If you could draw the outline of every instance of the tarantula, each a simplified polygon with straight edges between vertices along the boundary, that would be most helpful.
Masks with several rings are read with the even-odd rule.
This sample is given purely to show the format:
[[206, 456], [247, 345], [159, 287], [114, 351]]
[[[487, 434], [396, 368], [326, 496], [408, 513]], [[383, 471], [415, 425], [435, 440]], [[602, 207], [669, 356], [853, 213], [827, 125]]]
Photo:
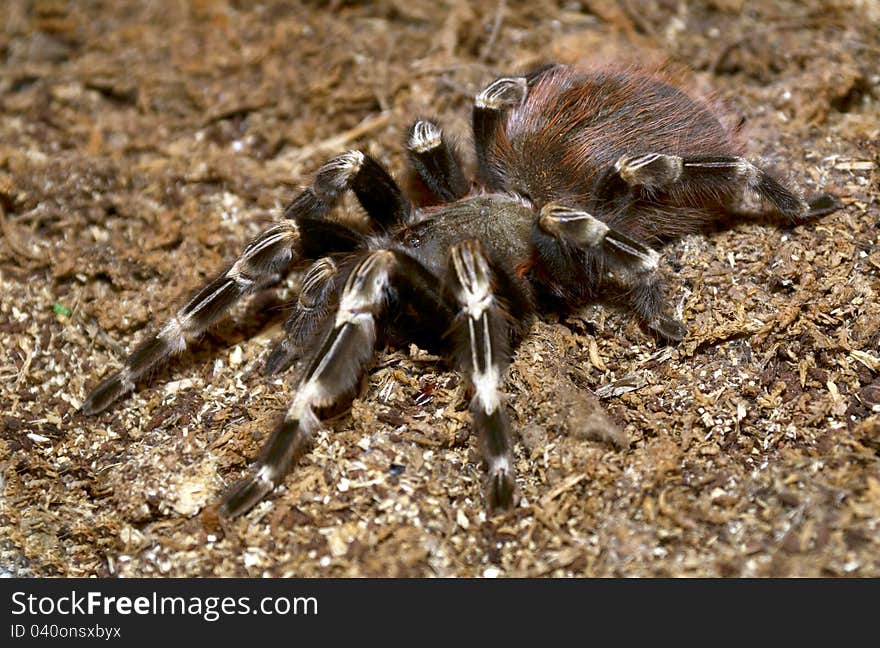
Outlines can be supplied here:
[[[530, 318], [538, 311], [566, 311], [600, 299], [620, 304], [666, 341], [680, 341], [688, 332], [668, 306], [658, 266], [660, 244], [686, 234], [702, 231], [737, 211], [745, 197], [756, 197], [776, 215], [798, 224], [835, 210], [840, 203], [828, 193], [807, 202], [743, 157], [734, 137], [707, 105], [652, 73], [549, 64], [524, 75], [498, 78], [475, 96], [472, 118], [477, 180], [467, 180], [458, 151], [434, 121], [417, 120], [405, 140], [414, 178], [428, 199], [415, 206], [380, 164], [362, 151], [349, 151], [322, 165], [311, 186], [290, 201], [281, 218], [251, 241], [236, 260], [188, 300], [164, 326], [135, 349], [123, 366], [91, 392], [81, 408], [86, 415], [103, 411], [148, 372], [184, 349], [243, 296], [277, 280], [297, 261], [311, 260], [282, 339], [266, 360], [269, 375], [286, 369], [309, 348], [297, 391], [249, 476], [227, 491], [218, 504], [221, 515], [240, 516], [271, 492], [310, 446], [322, 412], [348, 401], [368, 367], [381, 335], [448, 355], [473, 388], [470, 410], [486, 466], [486, 499], [490, 512], [512, 507], [517, 499], [511, 431], [502, 396], [502, 381], [514, 348], [528, 330]], [[345, 191], [352, 190], [370, 219], [365, 231], [326, 218]]]

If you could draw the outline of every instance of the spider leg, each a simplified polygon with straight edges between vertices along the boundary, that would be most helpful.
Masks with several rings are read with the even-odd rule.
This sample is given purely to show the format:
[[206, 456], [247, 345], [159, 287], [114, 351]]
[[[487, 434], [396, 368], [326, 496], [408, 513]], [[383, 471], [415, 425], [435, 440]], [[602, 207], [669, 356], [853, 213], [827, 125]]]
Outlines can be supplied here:
[[754, 192], [762, 199], [770, 203], [779, 214], [795, 221], [803, 221], [830, 213], [839, 208], [840, 202], [831, 194], [823, 194], [809, 201], [804, 201], [766, 172], [743, 158], [732, 156], [694, 156], [684, 157], [655, 153], [648, 153], [643, 155], [619, 157], [614, 166], [615, 171], [624, 182], [631, 187], [641, 187], [649, 191], [657, 189], [670, 189], [678, 185], [712, 189], [722, 193], [728, 192], [732, 183]]
[[658, 271], [659, 254], [656, 250], [628, 235], [616, 230], [587, 212], [555, 203], [549, 203], [540, 210], [537, 225], [543, 232], [572, 247], [599, 255], [601, 259], [621, 270], [619, 279], [629, 288], [618, 296], [634, 313], [663, 338], [672, 341], [679, 341], [685, 337], [687, 330], [683, 323], [666, 313], [663, 306], [667, 302], [664, 285]]
[[[233, 517], [243, 514], [274, 489], [288, 471], [291, 465], [309, 449], [314, 433], [320, 425], [315, 410], [338, 404], [351, 394], [372, 356], [377, 336], [377, 325], [385, 313], [388, 298], [393, 294], [398, 302], [414, 306], [422, 312], [434, 312], [433, 318], [421, 320], [418, 325], [431, 329], [432, 335], [439, 337], [452, 317], [452, 310], [446, 305], [444, 296], [436, 289], [438, 279], [419, 262], [404, 253], [381, 250], [372, 252], [354, 267], [345, 284], [333, 324], [321, 340], [304, 373], [296, 395], [283, 420], [269, 440], [251, 474], [227, 492], [220, 501], [220, 511], [224, 516]], [[313, 268], [317, 278], [319, 271], [317, 262]]]
[[623, 282], [629, 284], [627, 289], [618, 294], [616, 301], [621, 302], [651, 329], [664, 340], [671, 342], [679, 342], [687, 336], [688, 330], [685, 324], [670, 313], [665, 285], [658, 271], [654, 271], [625, 277]]
[[508, 311], [495, 291], [505, 283], [491, 265], [482, 246], [475, 240], [467, 240], [452, 247], [449, 254], [448, 289], [459, 309], [451, 331], [454, 340], [457, 365], [468, 377], [475, 391], [470, 407], [474, 426], [478, 432], [482, 454], [487, 468], [486, 500], [490, 511], [509, 509], [515, 505], [516, 495], [515, 469], [513, 462], [513, 442], [508, 418], [502, 400], [501, 385], [503, 376], [510, 361]]
[[650, 272], [657, 268], [660, 255], [656, 250], [624, 233], [614, 229], [604, 222], [585, 211], [563, 205], [552, 201], [541, 208], [538, 219], [538, 225], [543, 231], [572, 246], [583, 250], [594, 249], [602, 251], [638, 272]]
[[311, 339], [320, 324], [330, 312], [330, 307], [336, 286], [335, 281], [339, 273], [338, 266], [331, 257], [323, 257], [310, 266], [302, 278], [302, 286], [293, 310], [285, 324], [285, 335], [274, 347], [266, 362], [266, 375], [273, 375], [287, 369], [300, 354], [306, 342]]
[[443, 137], [442, 129], [434, 122], [427, 120], [417, 120], [410, 129], [406, 144], [411, 165], [437, 202], [451, 202], [461, 198], [468, 192], [469, 184], [463, 172], [458, 154], [453, 144]]
[[[321, 218], [326, 210], [315, 209], [315, 205], [334, 205], [342, 192], [348, 189], [352, 190], [369, 216], [374, 229], [385, 231], [408, 220], [411, 206], [398, 186], [385, 169], [371, 157], [359, 151], [351, 151], [330, 161], [319, 170], [314, 186], [304, 192], [287, 210], [301, 226], [300, 252], [304, 258], [316, 258], [329, 251], [351, 251], [369, 246], [367, 238], [346, 226]], [[323, 257], [310, 267], [303, 278], [301, 292], [285, 327], [285, 336], [272, 350], [266, 364], [266, 373], [271, 375], [287, 369], [296, 358], [302, 347], [329, 311], [328, 302], [334, 294], [334, 280], [339, 270], [331, 257]]]
[[324, 220], [346, 190], [352, 189], [377, 226], [386, 228], [409, 217], [409, 203], [382, 166], [360, 151], [351, 151], [331, 159], [320, 168], [312, 185], [292, 200], [284, 212], [284, 219], [265, 229], [246, 246], [239, 258], [198, 291], [159, 331], [140, 344], [127, 358], [122, 368], [100, 383], [85, 399], [80, 411], [88, 415], [101, 412], [121, 396], [134, 389], [137, 380], [186, 349], [190, 340], [199, 336], [244, 296], [279, 279], [296, 252], [298, 257], [317, 258], [332, 252], [349, 252], [367, 246], [366, 236], [339, 223]]
[[489, 152], [499, 134], [503, 136], [503, 132], [499, 133], [508, 110], [522, 105], [526, 100], [529, 90], [533, 86], [547, 73], [557, 68], [557, 64], [547, 64], [538, 67], [520, 77], [501, 77], [492, 82], [475, 96], [472, 117], [472, 125], [477, 163], [478, 178], [492, 188], [501, 188], [503, 183], [499, 170], [492, 167], [488, 160]]
[[492, 82], [475, 97], [472, 118], [472, 122], [479, 177], [491, 187], [498, 183], [497, 171], [492, 168], [488, 161], [488, 152], [502, 123], [508, 109], [522, 105], [527, 96], [529, 80], [525, 77], [502, 77]]
[[421, 325], [432, 329], [432, 335], [439, 336], [452, 317], [452, 310], [446, 306], [443, 296], [436, 289], [438, 279], [416, 260], [399, 251], [379, 250], [371, 252], [354, 267], [346, 280], [332, 325], [320, 341], [303, 374], [296, 394], [284, 418], [269, 440], [251, 474], [228, 491], [220, 501], [220, 514], [232, 518], [246, 512], [277, 486], [295, 461], [307, 451], [319, 426], [316, 410], [338, 405], [353, 393], [374, 352], [380, 320], [385, 318], [389, 298], [395, 297], [397, 302], [435, 311], [433, 321], [424, 320]]
[[330, 160], [320, 168], [312, 185], [291, 202], [285, 210], [284, 216], [298, 221], [322, 218], [335, 206], [344, 191], [351, 190], [369, 216], [373, 225], [384, 230], [407, 222], [411, 209], [410, 204], [394, 180], [381, 164], [362, 151], [352, 150]]
[[271, 437], [249, 476], [227, 491], [219, 504], [219, 513], [225, 517], [234, 517], [245, 513], [275, 488], [295, 461], [307, 451], [320, 424], [315, 410], [337, 405], [352, 393], [375, 348], [378, 323], [385, 314], [387, 300], [393, 295], [401, 305], [414, 305], [423, 310], [432, 308], [437, 315], [432, 318], [416, 317], [419, 325], [431, 328], [434, 335], [448, 331], [453, 337], [458, 365], [469, 377], [476, 390], [471, 409], [488, 470], [487, 500], [490, 510], [507, 509], [514, 504], [516, 491], [509, 423], [501, 402], [500, 381], [509, 361], [509, 329], [506, 306], [492, 292], [498, 288], [507, 293], [508, 280], [491, 267], [480, 245], [473, 240], [453, 247], [450, 253], [450, 275], [445, 292], [435, 290], [439, 279], [417, 261], [402, 252], [383, 250], [372, 252], [354, 267], [345, 285], [334, 321], [308, 365], [288, 412]]
[[102, 411], [122, 395], [134, 389], [137, 380], [153, 369], [187, 348], [188, 340], [196, 337], [217, 320], [244, 295], [278, 279], [292, 258], [294, 245], [299, 236], [299, 229], [293, 221], [284, 220], [266, 229], [250, 242], [237, 260], [201, 289], [156, 333], [143, 342], [128, 356], [122, 368], [103, 381], [88, 395], [80, 410], [88, 415]]
[[332, 328], [326, 334], [304, 373], [296, 394], [284, 418], [269, 440], [251, 475], [240, 482], [225, 494], [221, 503], [221, 514], [234, 517], [247, 511], [275, 488], [295, 461], [310, 447], [314, 433], [320, 426], [314, 409], [335, 405], [353, 391], [373, 353], [377, 335], [377, 320], [384, 309], [395, 263], [395, 253], [384, 250], [371, 253], [357, 264], [347, 279]]

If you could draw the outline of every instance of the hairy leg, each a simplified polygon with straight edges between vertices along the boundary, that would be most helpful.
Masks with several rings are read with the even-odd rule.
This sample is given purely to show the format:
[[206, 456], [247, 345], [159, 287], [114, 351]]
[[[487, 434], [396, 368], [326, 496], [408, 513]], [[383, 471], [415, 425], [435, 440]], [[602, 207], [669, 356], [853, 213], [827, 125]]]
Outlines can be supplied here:
[[474, 427], [478, 434], [487, 473], [486, 498], [489, 512], [509, 509], [515, 505], [516, 495], [515, 468], [513, 462], [513, 441], [508, 418], [503, 402], [501, 389], [503, 378], [510, 361], [508, 313], [503, 302], [496, 293], [497, 288], [506, 282], [500, 281], [483, 248], [476, 240], [468, 240], [453, 247], [449, 254], [448, 289], [458, 307], [458, 312], [451, 331], [453, 339], [457, 367], [466, 374], [475, 389], [470, 408]]
[[490, 187], [494, 187], [498, 184], [495, 171], [488, 165], [487, 154], [496, 136], [496, 132], [502, 127], [502, 123], [508, 109], [522, 104], [528, 94], [528, 79], [524, 77], [502, 77], [492, 82], [475, 97], [472, 118], [472, 122], [479, 178]]
[[687, 185], [704, 190], [729, 191], [731, 187], [740, 187], [741, 192], [752, 191], [769, 204], [781, 215], [799, 222], [834, 212], [840, 205], [839, 201], [831, 194], [823, 194], [808, 202], [802, 199], [763, 170], [743, 158], [732, 156], [699, 156], [683, 157], [658, 153], [648, 153], [635, 156], [623, 156], [616, 161], [614, 168], [620, 178], [631, 187], [640, 187], [649, 192], [657, 189], [666, 190]]
[[239, 258], [200, 290], [176, 312], [174, 316], [156, 333], [150, 336], [129, 355], [122, 368], [103, 381], [88, 395], [81, 408], [84, 414], [95, 414], [105, 409], [122, 395], [134, 389], [137, 380], [175, 355], [185, 350], [190, 340], [197, 337], [222, 316], [243, 296], [266, 284], [276, 281], [291, 259], [299, 233], [298, 227], [293, 221], [284, 220], [266, 229], [246, 247]]
[[231, 518], [245, 513], [275, 488], [287, 473], [293, 463], [310, 448], [314, 434], [320, 426], [315, 410], [334, 405], [351, 394], [373, 354], [377, 333], [377, 321], [384, 309], [395, 259], [393, 251], [370, 252], [351, 272], [341, 296], [333, 325], [326, 334], [303, 375], [296, 394], [283, 419], [270, 438], [251, 474], [228, 491], [222, 498], [220, 513]]
[[469, 184], [463, 172], [458, 154], [453, 145], [444, 137], [441, 129], [435, 122], [427, 120], [418, 120], [411, 126], [407, 140], [407, 146], [411, 166], [437, 202], [451, 202], [461, 198], [468, 192]]
[[323, 257], [310, 266], [303, 276], [301, 290], [293, 309], [285, 325], [285, 335], [274, 347], [266, 362], [266, 374], [272, 375], [286, 370], [301, 353], [305, 345], [313, 336], [319, 325], [329, 314], [332, 300], [335, 296], [335, 281], [339, 273], [338, 264], [330, 257]]
[[346, 281], [332, 322], [313, 353], [302, 376], [297, 392], [284, 418], [275, 431], [250, 475], [230, 490], [222, 499], [219, 510], [223, 515], [233, 517], [244, 513], [269, 493], [285, 476], [293, 463], [308, 449], [319, 424], [316, 410], [341, 404], [350, 397], [373, 355], [379, 325], [396, 313], [388, 313], [388, 301], [394, 297], [398, 302], [434, 310], [433, 320], [423, 322], [424, 326], [431, 327], [433, 335], [439, 335], [451, 318], [451, 312], [437, 289], [439, 280], [416, 260], [399, 251], [379, 250], [370, 252], [354, 266]]
[[556, 203], [551, 203], [542, 207], [538, 220], [538, 228], [563, 244], [599, 256], [601, 261], [597, 266], [616, 270], [617, 283], [624, 287], [613, 298], [626, 307], [665, 340], [679, 341], [685, 337], [687, 330], [684, 324], [671, 315], [671, 310], [667, 305], [664, 286], [658, 271], [659, 254], [648, 245], [614, 229], [588, 212]]
[[337, 204], [343, 192], [352, 189], [378, 228], [384, 229], [408, 217], [410, 207], [396, 184], [379, 164], [360, 151], [351, 151], [331, 159], [320, 168], [312, 185], [293, 199], [284, 212], [284, 218], [266, 229], [246, 246], [239, 258], [204, 286], [156, 333], [137, 346], [125, 361], [123, 367], [100, 383], [85, 399], [80, 411], [86, 414], [100, 413], [124, 394], [132, 390], [138, 380], [187, 348], [188, 344], [223, 316], [240, 299], [261, 287], [276, 282], [294, 257], [315, 258], [331, 253], [352, 251], [366, 246], [366, 236], [341, 224], [323, 219]]

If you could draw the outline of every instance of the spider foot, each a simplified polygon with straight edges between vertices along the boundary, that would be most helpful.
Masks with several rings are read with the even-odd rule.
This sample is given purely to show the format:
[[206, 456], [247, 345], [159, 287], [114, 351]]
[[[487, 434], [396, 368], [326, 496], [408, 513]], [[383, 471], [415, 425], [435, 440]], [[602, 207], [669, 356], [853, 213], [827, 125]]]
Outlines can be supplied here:
[[674, 343], [682, 341], [688, 335], [688, 329], [682, 321], [672, 317], [666, 316], [661, 316], [648, 323], [649, 328], [659, 335], [664, 341]]
[[299, 350], [289, 339], [285, 338], [276, 344], [270, 353], [266, 361], [265, 368], [265, 376], [272, 376], [287, 370], [300, 356]]
[[[518, 501], [513, 460], [513, 446], [508, 418], [504, 409], [496, 400], [497, 396], [485, 399], [480, 394], [481, 385], [477, 384], [477, 393], [471, 407], [475, 427], [480, 433], [481, 448], [487, 470], [485, 497], [489, 515], [514, 508]], [[490, 400], [497, 403], [491, 411], [487, 411], [485, 400]]]
[[231, 488], [223, 497], [217, 510], [219, 516], [225, 518], [233, 518], [245, 513], [255, 506], [275, 488], [274, 482], [268, 479], [263, 478], [258, 475], [254, 475], [241, 481]]
[[311, 408], [305, 405], [298, 408], [298, 413], [291, 415], [290, 412], [276, 429], [263, 452], [263, 456], [251, 474], [237, 483], [223, 495], [218, 507], [218, 514], [225, 518], [234, 518], [247, 512], [274, 490], [289, 470], [291, 465], [308, 451], [313, 442], [313, 435], [320, 425]]
[[515, 478], [511, 470], [502, 470], [490, 474], [487, 483], [485, 496], [489, 514], [492, 515], [513, 509], [517, 504], [519, 499], [517, 494]]
[[808, 203], [808, 209], [805, 218], [817, 218], [835, 212], [843, 207], [842, 201], [835, 195], [826, 193], [811, 199]]
[[122, 395], [133, 389], [134, 385], [124, 372], [117, 372], [103, 382], [89, 394], [81, 406], [80, 411], [86, 415], [93, 415], [101, 412], [105, 409]]

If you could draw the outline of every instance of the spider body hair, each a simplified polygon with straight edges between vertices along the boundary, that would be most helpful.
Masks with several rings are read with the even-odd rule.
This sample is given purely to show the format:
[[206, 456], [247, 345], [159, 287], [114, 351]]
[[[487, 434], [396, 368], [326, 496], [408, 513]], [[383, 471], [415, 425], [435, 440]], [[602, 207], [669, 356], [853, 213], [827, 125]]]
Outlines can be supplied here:
[[639, 192], [629, 192], [624, 179], [613, 176], [614, 166], [620, 158], [639, 150], [681, 157], [740, 157], [743, 149], [709, 104], [695, 99], [655, 75], [636, 71], [573, 68], [555, 65], [535, 79], [523, 104], [508, 110], [503, 128], [496, 129], [486, 151], [490, 185], [502, 186], [530, 198], [539, 208], [550, 202], [563, 202], [582, 206], [616, 228], [642, 240], [663, 241], [702, 230], [721, 215], [739, 188], [730, 181], [736, 170], [696, 182], [687, 178], [662, 188], [642, 184]]

